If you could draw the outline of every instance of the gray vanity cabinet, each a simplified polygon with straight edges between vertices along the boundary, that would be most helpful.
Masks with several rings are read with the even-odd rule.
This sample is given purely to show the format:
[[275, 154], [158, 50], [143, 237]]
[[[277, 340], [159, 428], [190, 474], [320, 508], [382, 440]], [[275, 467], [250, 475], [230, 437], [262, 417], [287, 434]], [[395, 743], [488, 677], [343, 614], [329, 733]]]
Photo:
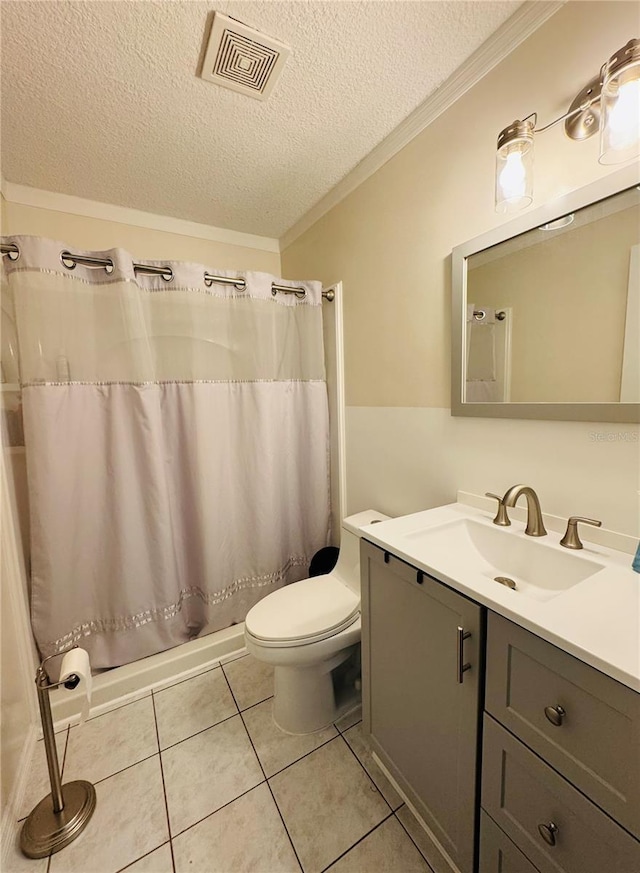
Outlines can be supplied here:
[[499, 722], [613, 818], [640, 840], [640, 695], [570, 655], [502, 617], [490, 612], [488, 622], [486, 700], [485, 709]]
[[403, 791], [443, 849], [462, 873], [474, 873], [477, 800], [478, 735], [483, 643], [483, 608], [399, 559], [366, 541], [361, 542], [363, 715], [365, 729], [370, 735], [372, 749]]
[[497, 873], [540, 873], [528, 860], [525, 856], [496, 824], [485, 811], [481, 809], [480, 869]]
[[640, 696], [636, 692], [495, 613], [488, 612], [486, 687], [482, 766], [482, 808], [480, 873], [502, 873], [498, 848], [513, 843], [538, 873], [640, 873], [640, 774]]

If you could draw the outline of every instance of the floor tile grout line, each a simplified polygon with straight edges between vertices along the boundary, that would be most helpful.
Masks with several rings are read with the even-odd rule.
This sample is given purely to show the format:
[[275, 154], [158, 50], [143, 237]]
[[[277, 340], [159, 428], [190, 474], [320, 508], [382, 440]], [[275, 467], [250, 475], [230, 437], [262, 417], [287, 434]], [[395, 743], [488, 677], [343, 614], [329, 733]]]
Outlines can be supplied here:
[[[108, 775], [92, 782], [91, 784], [95, 786], [106, 781], [114, 776], [119, 775], [136, 766], [147, 761], [156, 756], [159, 756], [160, 752], [155, 752], [151, 754]], [[23, 822], [28, 816], [28, 814], [17, 820], [18, 823]]]
[[339, 735], [342, 738], [349, 750], [365, 773], [369, 780], [381, 796], [393, 814], [394, 811], [391, 805], [375, 782], [358, 756], [345, 737], [341, 732]]
[[69, 733], [70, 729], [68, 725], [66, 731], [66, 735], [62, 752], [62, 761], [60, 764], [60, 780], [62, 784], [63, 779], [67, 753], [69, 742]]
[[[240, 716], [255, 752], [255, 747], [245, 723], [242, 717], [242, 712], [238, 712], [233, 715], [226, 718], [219, 722], [196, 733], [172, 745], [151, 754], [98, 780], [95, 780], [94, 785], [97, 785], [136, 766], [149, 760], [157, 755], [161, 758], [163, 753], [180, 745], [184, 742], [238, 716]], [[271, 775], [267, 777], [259, 757], [256, 751], [256, 756], [265, 777], [265, 781], [283, 773], [285, 770], [342, 736], [336, 729], [336, 735], [329, 738], [320, 745], [306, 753]], [[27, 818], [28, 814], [17, 820], [18, 824]], [[159, 743], [157, 725], [156, 726], [156, 736]], [[154, 706], [154, 718], [155, 716], [155, 704]]]
[[272, 788], [268, 779], [266, 783], [284, 829], [299, 867], [300, 871], [305, 871], [298, 855], [298, 853], [286, 823], [282, 812], [278, 804]]
[[242, 659], [249, 656], [249, 652], [245, 649], [243, 653], [235, 656], [231, 655], [222, 657], [227, 659], [225, 660], [220, 659], [220, 666], [224, 666], [225, 664], [229, 664]]
[[279, 770], [267, 777], [267, 779], [272, 779], [284, 772], [286, 770], [308, 757], [314, 753], [340, 737], [339, 731], [335, 736], [330, 737], [315, 748], [305, 753], [298, 758], [283, 767]]
[[159, 756], [159, 752], [155, 752], [137, 761], [122, 768], [100, 779], [94, 781], [94, 785], [100, 784], [115, 776], [120, 774], [134, 767], [151, 759], [156, 756]]
[[[397, 813], [403, 807], [399, 807], [393, 814], [401, 826], [408, 837], [416, 848], [427, 865], [429, 873], [435, 873], [424, 853], [413, 837], [400, 818]], [[408, 808], [410, 807], [406, 807], [410, 812], [412, 811]]]
[[160, 749], [160, 744], [158, 722], [155, 703], [154, 693], [152, 691], [151, 698], [154, 718], [154, 722], [158, 752], [164, 801], [167, 826], [167, 831], [169, 838], [169, 845], [170, 849], [173, 873], [176, 873], [175, 859], [173, 850], [171, 826], [168, 807], [167, 794], [164, 776], [164, 770], [161, 750]]
[[[290, 767], [312, 754], [336, 739], [341, 735], [336, 727], [336, 733], [323, 742], [318, 746], [305, 753], [278, 770], [274, 773], [267, 776], [263, 766], [263, 771], [267, 780], [271, 779], [280, 774]], [[256, 707], [273, 699], [273, 696], [238, 713], [242, 716], [251, 709]], [[252, 745], [254, 745], [248, 728], [243, 718], [244, 725]], [[261, 767], [262, 763], [258, 757]], [[330, 725], [335, 728], [335, 724]]]
[[241, 709], [239, 708], [239, 712], [244, 712], [256, 706], [269, 700], [273, 699], [274, 695], [273, 694], [255, 703]]
[[172, 841], [183, 835], [188, 831], [205, 821], [243, 797], [258, 787], [265, 784], [267, 780], [262, 780], [262, 781], [244, 791], [236, 797], [214, 810], [208, 813], [202, 817], [170, 837]]
[[177, 746], [184, 742], [202, 734], [205, 732], [234, 718], [240, 714], [238, 711], [228, 716], [213, 724], [199, 730], [165, 747], [160, 747], [160, 752], [164, 752]]
[[225, 665], [221, 665], [221, 669], [228, 687], [233, 699], [237, 709], [240, 713], [240, 708], [237, 701], [236, 697], [230, 682], [229, 678], [226, 673], [225, 669]]
[[241, 712], [240, 714], [246, 732], [262, 771], [265, 776], [267, 787], [275, 806], [290, 844], [295, 857], [301, 872], [304, 869], [301, 862], [292, 838], [287, 827], [284, 817], [275, 797], [274, 793], [261, 761], [259, 757], [249, 731], [243, 717]]
[[[224, 668], [226, 665], [221, 664], [221, 668], [227, 682], [227, 684], [238, 709], [239, 714], [240, 713], [252, 708], [274, 697], [273, 693], [262, 700], [257, 701], [246, 707], [241, 708], [232, 687], [229, 677], [228, 677]], [[244, 656], [241, 658], [247, 657], [248, 653]], [[230, 661], [229, 663], [234, 663], [234, 661]], [[241, 659], [239, 657], [236, 661]]]
[[[330, 737], [319, 745], [307, 752], [302, 755], [298, 758], [281, 768], [274, 773], [267, 776], [263, 767], [263, 771], [267, 780], [271, 779], [280, 774], [284, 772], [285, 770], [303, 760], [331, 742], [335, 740], [342, 735], [338, 728], [336, 726], [333, 722], [332, 725], [336, 731], [335, 735]], [[254, 704], [246, 709], [239, 712], [241, 716], [245, 713], [254, 708], [268, 701], [273, 699], [273, 695], [258, 703]], [[243, 717], [243, 723], [251, 741], [253, 746], [253, 741], [250, 734]], [[258, 755], [258, 761], [259, 759], [262, 768], [262, 764]], [[349, 726], [354, 727], [355, 725]], [[255, 745], [254, 748], [255, 751]], [[256, 753], [257, 756], [257, 750]]]
[[259, 706], [274, 698], [273, 694], [251, 705], [239, 711], [242, 712], [246, 712]]
[[[69, 738], [69, 729], [68, 727], [64, 729], [66, 735], [62, 752], [62, 762], [58, 756], [60, 775], [60, 780], [63, 785], [64, 768], [66, 761], [66, 756]], [[30, 810], [27, 814], [16, 819], [16, 825], [24, 822], [32, 810]], [[34, 762], [32, 756], [30, 767], [31, 768]], [[43, 747], [43, 752], [46, 760], [46, 753]], [[50, 784], [47, 779], [47, 786], [50, 788]], [[46, 796], [51, 792], [49, 791], [43, 796], [45, 796]], [[64, 732], [63, 731], [59, 731], [58, 735]], [[34, 752], [37, 752], [37, 744]], [[36, 741], [41, 743], [41, 740]], [[46, 856], [50, 858], [52, 856]]]
[[350, 852], [380, 827], [394, 815], [393, 811], [390, 811], [384, 818], [362, 836], [354, 843], [337, 857], [330, 862], [331, 863], [322, 869], [321, 873], [327, 873], [331, 868], [335, 864], [342, 858]]
[[352, 728], [362, 723], [362, 717], [355, 722], [347, 727], [343, 729], [339, 727], [337, 722], [333, 723], [337, 731], [342, 735]]
[[[303, 867], [281, 811], [278, 805], [272, 789], [263, 766], [243, 717], [242, 711], [239, 712], [244, 728], [262, 772], [264, 776], [267, 787], [277, 811], [297, 862], [301, 871], [303, 871]], [[223, 670], [224, 675], [235, 702], [235, 697], [228, 678]]]
[[90, 717], [84, 722], [80, 722], [72, 724], [68, 724], [65, 729], [68, 730], [75, 729], [83, 726], [83, 725], [104, 717], [134, 704], [138, 703], [151, 697], [152, 691], [150, 689], [140, 696], [113, 707], [106, 711]]
[[130, 868], [139, 861], [145, 858], [167, 845], [170, 845], [170, 839], [169, 839], [153, 849], [128, 864], [124, 867], [118, 869], [117, 873], [123, 873]]
[[[151, 697], [152, 694], [157, 694], [184, 683], [219, 668], [222, 669], [223, 665], [221, 661], [193, 675], [159, 689], [152, 687], [141, 693], [133, 699], [114, 706], [105, 712], [92, 716], [86, 720], [86, 723], [90, 722]], [[59, 729], [53, 729], [56, 734], [67, 732], [73, 728], [83, 726], [79, 723], [75, 724], [70, 723]], [[232, 663], [243, 658], [248, 656], [248, 652], [235, 658], [226, 663]], [[43, 741], [43, 737], [38, 737], [37, 742]]]
[[[151, 697], [153, 693], [157, 694], [196, 678], [214, 670], [222, 667], [222, 663], [218, 663], [179, 681], [158, 689], [152, 687], [142, 693], [133, 699], [117, 705], [107, 711], [91, 717], [87, 719], [85, 723], [90, 722]], [[72, 728], [81, 727], [80, 723], [76, 724], [69, 724], [55, 733], [62, 733], [62, 731], [68, 731]], [[38, 741], [43, 740], [40, 737]], [[239, 657], [245, 657], [244, 655]]]

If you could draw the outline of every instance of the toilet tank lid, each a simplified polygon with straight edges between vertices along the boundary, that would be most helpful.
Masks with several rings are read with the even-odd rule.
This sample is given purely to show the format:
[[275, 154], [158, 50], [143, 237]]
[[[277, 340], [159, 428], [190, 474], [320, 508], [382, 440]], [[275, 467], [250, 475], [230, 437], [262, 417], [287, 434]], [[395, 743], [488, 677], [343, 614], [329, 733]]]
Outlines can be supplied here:
[[351, 532], [359, 536], [361, 528], [376, 521], [385, 521], [390, 519], [390, 517], [382, 513], [375, 510], [367, 510], [345, 517], [342, 522], [342, 527]]
[[246, 616], [245, 623], [247, 630], [255, 637], [266, 640], [297, 640], [314, 637], [341, 628], [359, 613], [360, 601], [356, 594], [329, 573], [297, 582], [273, 592], [255, 605]]

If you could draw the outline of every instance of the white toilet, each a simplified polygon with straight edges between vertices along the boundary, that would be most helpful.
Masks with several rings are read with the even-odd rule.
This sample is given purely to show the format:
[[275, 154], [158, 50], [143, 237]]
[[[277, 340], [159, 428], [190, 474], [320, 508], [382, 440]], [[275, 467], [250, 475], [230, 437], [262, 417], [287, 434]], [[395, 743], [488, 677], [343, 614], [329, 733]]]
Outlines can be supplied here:
[[358, 698], [359, 646], [361, 636], [359, 543], [362, 527], [376, 521], [388, 520], [388, 516], [369, 510], [343, 519], [339, 557], [335, 568], [328, 574], [298, 581], [269, 594], [249, 611], [245, 620], [245, 639], [248, 652], [260, 661], [273, 665], [275, 694], [273, 708], [274, 722], [285, 732], [296, 734], [310, 733], [328, 726], [356, 703]]

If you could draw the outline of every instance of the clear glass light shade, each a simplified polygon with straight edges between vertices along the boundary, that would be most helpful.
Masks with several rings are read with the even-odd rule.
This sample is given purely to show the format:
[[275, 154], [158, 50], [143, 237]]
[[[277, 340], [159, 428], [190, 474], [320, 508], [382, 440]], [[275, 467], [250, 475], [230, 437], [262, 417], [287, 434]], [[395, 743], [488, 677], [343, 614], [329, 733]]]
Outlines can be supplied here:
[[606, 165], [621, 163], [632, 159], [640, 154], [640, 56], [635, 52], [635, 57], [617, 71], [605, 72], [601, 95], [600, 155], [599, 162]]
[[522, 136], [513, 139], [498, 148], [496, 156], [496, 178], [495, 197], [496, 211], [500, 213], [508, 213], [515, 212], [530, 205], [533, 200], [533, 136]]

